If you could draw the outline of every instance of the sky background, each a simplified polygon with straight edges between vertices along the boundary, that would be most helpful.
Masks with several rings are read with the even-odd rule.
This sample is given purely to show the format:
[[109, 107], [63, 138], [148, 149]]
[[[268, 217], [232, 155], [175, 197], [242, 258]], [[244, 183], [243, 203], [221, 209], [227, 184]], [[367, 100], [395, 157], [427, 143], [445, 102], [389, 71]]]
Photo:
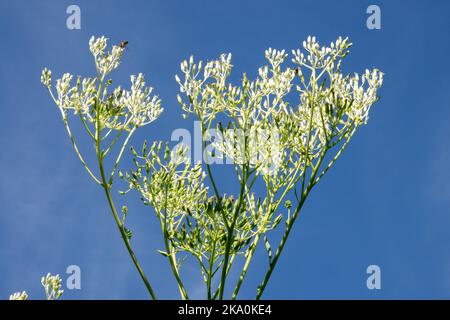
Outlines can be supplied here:
[[[320, 42], [328, 44], [339, 36], [349, 36], [354, 45], [344, 67], [346, 72], [363, 72], [365, 68], [379, 67], [385, 74], [385, 82], [380, 92], [381, 100], [372, 108], [369, 124], [360, 129], [342, 157], [314, 190], [296, 224], [265, 293], [266, 299], [353, 299], [450, 298], [450, 83], [449, 79], [450, 25], [450, 2], [446, 1], [209, 1], [4, 1], [0, 2], [0, 30], [2, 37], [0, 57], [0, 298], [6, 299], [13, 291], [26, 290], [33, 299], [44, 298], [39, 279], [48, 272], [61, 274], [65, 282], [67, 266], [74, 264], [81, 267], [81, 290], [65, 290], [65, 299], [147, 299], [148, 295], [125, 249], [107, 206], [103, 191], [91, 181], [75, 156], [56, 107], [40, 82], [41, 69], [52, 68], [54, 79], [66, 72], [88, 76], [96, 72], [87, 46], [90, 36], [106, 35], [114, 44], [127, 39], [129, 44], [120, 67], [112, 76], [120, 83], [127, 83], [129, 75], [142, 72], [163, 100], [165, 111], [157, 122], [140, 130], [131, 143], [139, 147], [144, 140], [168, 140], [175, 128], [193, 129], [192, 120], [183, 120], [176, 98], [178, 87], [174, 79], [181, 61], [193, 53], [198, 59], [209, 60], [226, 51], [233, 54], [233, 81], [239, 81], [243, 71], [253, 75], [264, 62], [264, 50], [270, 47], [289, 50], [299, 48], [307, 35], [315, 35]], [[162, 246], [159, 226], [152, 211], [141, 204], [136, 193], [126, 198], [116, 195], [118, 206], [127, 201], [130, 212], [128, 222], [134, 234], [132, 242], [143, 267], [160, 298], [178, 298], [177, 290], [166, 261], [155, 251]], [[251, 266], [247, 283], [242, 288], [240, 298], [254, 299], [256, 285], [261, 281], [267, 261], [261, 254]], [[195, 267], [189, 265], [182, 273], [193, 298], [202, 297], [202, 283]], [[373, 263], [381, 267], [381, 290], [368, 290], [366, 268]], [[72, 3], [81, 7], [81, 30], [68, 30], [66, 9]], [[372, 3], [381, 7], [381, 30], [368, 30], [366, 9]], [[88, 161], [93, 161], [91, 146], [78, 126], [73, 130]], [[232, 184], [225, 174], [219, 177], [224, 186]], [[132, 166], [127, 157], [120, 167], [128, 170]]]

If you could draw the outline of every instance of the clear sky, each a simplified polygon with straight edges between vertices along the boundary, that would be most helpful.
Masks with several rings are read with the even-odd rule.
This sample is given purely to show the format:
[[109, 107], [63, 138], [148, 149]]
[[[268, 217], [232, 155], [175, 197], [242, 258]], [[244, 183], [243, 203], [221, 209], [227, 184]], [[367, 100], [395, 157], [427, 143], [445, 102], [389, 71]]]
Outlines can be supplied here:
[[[82, 274], [82, 290], [65, 291], [65, 298], [84, 299], [146, 299], [147, 295], [120, 239], [101, 189], [92, 183], [74, 154], [57, 110], [39, 80], [42, 67], [51, 67], [55, 78], [66, 72], [88, 76], [95, 73], [88, 46], [91, 35], [105, 35], [114, 42], [130, 41], [122, 65], [113, 76], [121, 81], [128, 81], [128, 75], [143, 72], [162, 98], [165, 111], [159, 120], [134, 137], [132, 144], [139, 146], [145, 140], [168, 139], [175, 128], [193, 129], [192, 122], [183, 120], [176, 96], [178, 88], [173, 76], [179, 72], [179, 62], [192, 54], [203, 60], [216, 58], [222, 52], [233, 53], [233, 79], [238, 80], [243, 72], [254, 73], [264, 62], [264, 50], [270, 47], [289, 50], [300, 47], [307, 35], [315, 35], [323, 44], [348, 35], [354, 44], [345, 66], [347, 72], [362, 72], [366, 68], [378, 67], [386, 74], [380, 100], [372, 110], [369, 124], [361, 129], [339, 161], [315, 189], [294, 229], [264, 297], [277, 299], [342, 298], [450, 298], [450, 80], [449, 1], [203, 1], [4, 1], [0, 3], [1, 61], [0, 90], [0, 298], [7, 298], [12, 291], [27, 290], [32, 299], [43, 298], [39, 277], [49, 272], [65, 275], [67, 265], [79, 264]], [[147, 274], [161, 298], [177, 298], [177, 291], [166, 261], [155, 251], [162, 246], [159, 227], [152, 211], [142, 205], [135, 193], [128, 198], [130, 212], [129, 223], [134, 233], [133, 244]], [[253, 298], [267, 261], [262, 257], [253, 262], [247, 284], [241, 290], [241, 298]], [[382, 290], [372, 291], [366, 288], [366, 267], [372, 264], [381, 266]], [[202, 296], [201, 281], [195, 267], [189, 266], [182, 275], [194, 297]], [[81, 7], [81, 30], [67, 30], [66, 9], [72, 3]], [[366, 9], [372, 3], [381, 7], [381, 30], [368, 30]], [[91, 148], [88, 139], [80, 139], [83, 151]], [[123, 169], [131, 168], [128, 157], [122, 164]], [[126, 200], [116, 195], [119, 204]], [[227, 176], [220, 177], [227, 185]]]

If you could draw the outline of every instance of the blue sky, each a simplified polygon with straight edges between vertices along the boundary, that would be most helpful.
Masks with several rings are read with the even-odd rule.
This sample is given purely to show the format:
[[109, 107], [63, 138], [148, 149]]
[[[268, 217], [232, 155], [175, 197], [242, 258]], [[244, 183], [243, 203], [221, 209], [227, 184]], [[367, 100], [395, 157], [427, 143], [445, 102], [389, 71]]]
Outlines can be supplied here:
[[[92, 183], [76, 158], [57, 111], [39, 80], [42, 67], [50, 67], [55, 77], [67, 72], [84, 75], [93, 75], [94, 68], [87, 44], [91, 35], [105, 35], [114, 42], [130, 41], [122, 65], [113, 77], [126, 82], [129, 75], [143, 72], [162, 98], [165, 111], [159, 120], [134, 137], [133, 144], [139, 146], [145, 138], [167, 140], [175, 128], [193, 129], [192, 122], [181, 119], [181, 109], [176, 101], [177, 84], [174, 80], [180, 61], [192, 54], [201, 59], [213, 59], [223, 52], [233, 53], [234, 81], [244, 72], [254, 73], [264, 62], [264, 50], [270, 47], [290, 50], [298, 47], [308, 35], [315, 35], [323, 44], [348, 35], [354, 44], [345, 66], [347, 72], [360, 72], [367, 68], [379, 67], [385, 74], [385, 83], [380, 93], [381, 99], [372, 110], [369, 124], [360, 130], [343, 156], [312, 193], [281, 258], [264, 297], [276, 299], [347, 298], [427, 298], [450, 299], [450, 104], [449, 13], [450, 1], [199, 1], [1, 1], [0, 6], [0, 29], [2, 36], [0, 87], [0, 298], [6, 298], [15, 290], [27, 290], [32, 298], [43, 298], [39, 277], [49, 272], [65, 275], [67, 265], [79, 264], [82, 274], [82, 290], [65, 290], [66, 299], [146, 299], [147, 295], [119, 237], [101, 189]], [[155, 250], [161, 247], [160, 229], [152, 212], [133, 194], [128, 199], [130, 210], [129, 224], [134, 233], [133, 244], [149, 278], [161, 298], [177, 298], [177, 291], [166, 262]], [[259, 257], [252, 265], [248, 281], [241, 291], [241, 298], [252, 298], [266, 266], [265, 257]], [[382, 290], [369, 291], [366, 287], [366, 267], [372, 264], [380, 265], [382, 274]], [[81, 7], [81, 30], [67, 30], [65, 9], [72, 3]], [[379, 4], [382, 16], [382, 30], [368, 30], [366, 8], [371, 4]], [[189, 291], [201, 297], [200, 280], [195, 268], [189, 266], [183, 273]], [[81, 138], [81, 147], [86, 150], [92, 146]], [[122, 167], [131, 168], [127, 158]], [[116, 196], [119, 205], [126, 199]], [[223, 185], [230, 183], [223, 174]]]

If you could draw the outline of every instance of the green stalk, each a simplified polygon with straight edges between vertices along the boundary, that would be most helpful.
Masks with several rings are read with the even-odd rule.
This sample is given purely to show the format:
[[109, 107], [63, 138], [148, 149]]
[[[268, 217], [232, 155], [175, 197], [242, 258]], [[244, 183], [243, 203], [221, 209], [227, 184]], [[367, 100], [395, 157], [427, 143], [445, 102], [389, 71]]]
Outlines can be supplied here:
[[[260, 233], [258, 232], [254, 239], [252, 243], [250, 252], [249, 252], [245, 263], [240, 276], [237, 284], [233, 293], [232, 298], [233, 300], [236, 299], [237, 295], [238, 294], [243, 281], [246, 275], [254, 253], [260, 239]], [[297, 178], [297, 174], [301, 166], [298, 165], [293, 175], [291, 180], [281, 196], [276, 202], [274, 209], [271, 209], [270, 200], [269, 202], [267, 212], [270, 214], [275, 213], [282, 201], [295, 184]]]
[[73, 147], [77, 155], [79, 160], [90, 176], [97, 184], [101, 185], [101, 183], [99, 179], [95, 176], [89, 168], [79, 150], [75, 141], [75, 140], [72, 135], [70, 127], [68, 123], [68, 121], [64, 113], [61, 111], [62, 116], [65, 127], [71, 141]]
[[147, 289], [153, 299], [156, 300], [156, 296], [151, 286], [140, 265], [132, 249], [129, 241], [126, 234], [118, 215], [116, 208], [114, 204], [110, 190], [110, 186], [107, 184], [107, 180], [104, 171], [102, 160], [100, 156], [98, 156], [98, 161], [102, 182], [102, 186], [105, 191], [106, 196], [113, 216], [127, 250]]
[[176, 279], [181, 296], [183, 300], [189, 300], [187, 293], [180, 277], [176, 260], [175, 252], [173, 252], [170, 244], [168, 239], [167, 222], [167, 185], [165, 191], [165, 193], [164, 220], [163, 222], [159, 213], [163, 235], [165, 247], [167, 252], [173, 275]]
[[345, 141], [335, 156], [330, 162], [325, 169], [324, 169], [317, 178], [318, 171], [329, 148], [330, 147], [326, 147], [319, 158], [317, 163], [312, 172], [308, 185], [302, 194], [300, 201], [291, 219], [287, 222], [287, 226], [284, 233], [276, 252], [274, 258], [269, 265], [269, 268], [266, 274], [262, 283], [258, 288], [256, 300], [260, 299], [262, 295], [274, 269], [283, 249], [292, 228], [301, 210], [305, 201], [309, 194], [312, 189], [329, 169], [337, 160], [347, 146], [357, 127], [354, 127]]
[[[232, 254], [230, 259], [229, 260], [228, 267], [226, 273], [226, 277], [227, 277], [230, 271], [235, 259], [236, 255], [237, 254]], [[220, 291], [220, 283], [218, 287], [216, 290], [213, 295], [212, 300], [215, 300], [217, 297]]]
[[233, 215], [233, 219], [231, 224], [228, 230], [227, 241], [225, 249], [224, 257], [224, 261], [221, 278], [219, 294], [219, 299], [222, 300], [223, 298], [224, 291], [227, 274], [228, 264], [233, 237], [234, 228], [238, 217], [243, 200], [245, 188], [247, 181], [247, 172], [246, 165], [244, 165], [243, 170], [243, 179], [241, 189], [237, 206], [235, 207], [235, 211]]
[[212, 299], [212, 295], [211, 284], [213, 274], [214, 258], [215, 254], [216, 244], [217, 239], [215, 237], [214, 239], [212, 252], [210, 253], [208, 277], [207, 280], [207, 294], [208, 300], [211, 300]]
[[239, 291], [243, 281], [247, 273], [248, 268], [253, 257], [254, 252], [258, 244], [260, 237], [260, 233], [257, 233], [252, 243], [252, 247], [248, 255], [243, 268], [237, 284], [231, 298], [233, 300], [235, 300]]
[[[116, 209], [110, 190], [111, 186], [105, 174], [103, 163], [103, 158], [100, 143], [100, 119], [98, 111], [99, 107], [98, 102], [98, 97], [96, 103], [97, 115], [97, 119], [95, 128], [96, 146], [96, 151], [99, 169], [101, 177], [101, 185], [105, 192], [112, 215], [121, 235], [122, 239], [133, 262], [141, 277], [141, 278], [153, 300], [157, 299], [155, 294], [137, 259], [132, 248]], [[101, 85], [99, 91], [101, 91]]]
[[293, 215], [291, 219], [288, 221], [287, 226], [276, 252], [273, 259], [269, 264], [269, 268], [264, 278], [262, 284], [258, 288], [256, 297], [256, 301], [260, 299], [269, 280], [283, 249], [287, 239], [289, 235], [293, 225], [303, 205], [310, 190], [308, 186], [305, 191], [306, 195], [302, 198]]

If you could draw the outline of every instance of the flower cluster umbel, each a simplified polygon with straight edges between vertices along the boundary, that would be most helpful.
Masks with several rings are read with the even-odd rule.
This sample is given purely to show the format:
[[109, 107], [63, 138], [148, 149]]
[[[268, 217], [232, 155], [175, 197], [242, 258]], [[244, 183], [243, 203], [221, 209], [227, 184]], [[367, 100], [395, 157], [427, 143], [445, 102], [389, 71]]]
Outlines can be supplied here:
[[49, 272], [45, 277], [42, 277], [41, 282], [42, 286], [44, 287], [47, 300], [56, 300], [60, 298], [64, 291], [62, 290], [61, 289], [61, 283], [62, 281], [59, 275], [52, 276]]
[[[108, 93], [109, 86], [113, 84], [111, 80], [105, 81], [108, 75], [119, 66], [124, 48], [117, 45], [112, 46], [112, 51], [105, 51], [107, 47], [107, 41], [105, 37], [96, 38], [92, 37], [89, 43], [90, 50], [94, 58], [98, 77], [90, 78], [77, 77], [75, 85], [72, 85], [73, 76], [66, 72], [61, 78], [56, 80], [55, 90], [56, 94], [52, 91], [52, 72], [46, 68], [42, 71], [41, 82], [48, 88], [55, 103], [65, 116], [67, 110], [71, 110], [82, 117], [85, 122], [95, 124], [99, 120], [100, 127], [118, 130], [129, 130], [134, 127], [139, 127], [153, 122], [162, 113], [161, 100], [153, 92], [153, 88], [147, 87], [143, 74], [131, 75], [131, 90], [125, 90], [119, 86]], [[96, 103], [100, 104], [99, 108]]]

